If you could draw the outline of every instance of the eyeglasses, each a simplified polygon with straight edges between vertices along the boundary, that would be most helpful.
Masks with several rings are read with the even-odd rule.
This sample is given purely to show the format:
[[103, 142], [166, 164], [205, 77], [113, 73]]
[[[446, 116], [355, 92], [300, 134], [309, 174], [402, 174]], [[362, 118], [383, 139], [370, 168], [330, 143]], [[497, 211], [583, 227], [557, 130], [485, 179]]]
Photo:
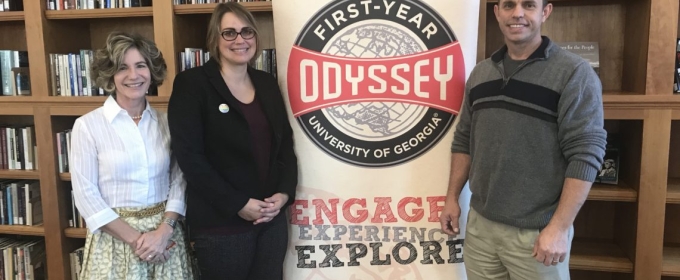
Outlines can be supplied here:
[[233, 29], [228, 29], [221, 32], [221, 36], [224, 40], [228, 41], [232, 41], [236, 39], [239, 34], [244, 39], [249, 39], [254, 38], [256, 34], [255, 30], [251, 28], [245, 27], [239, 32]]

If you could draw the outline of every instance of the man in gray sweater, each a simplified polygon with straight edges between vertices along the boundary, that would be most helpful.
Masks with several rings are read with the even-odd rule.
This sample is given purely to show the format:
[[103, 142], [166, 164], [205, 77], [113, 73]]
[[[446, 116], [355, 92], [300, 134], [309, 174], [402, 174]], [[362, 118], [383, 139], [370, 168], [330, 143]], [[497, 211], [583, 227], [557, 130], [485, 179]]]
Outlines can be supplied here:
[[468, 179], [472, 194], [465, 237], [464, 258], [468, 279], [569, 279], [569, 253], [573, 236], [573, 222], [586, 198], [603, 160], [606, 142], [606, 132], [603, 128], [602, 90], [600, 80], [587, 62], [576, 55], [562, 49], [540, 34], [541, 25], [550, 15], [553, 6], [545, 0], [501, 0], [493, 7], [506, 45], [475, 67], [467, 81], [464, 101], [452, 144], [451, 171], [446, 203], [440, 217], [442, 230], [451, 235], [458, 235], [461, 210], [459, 204], [460, 192]]

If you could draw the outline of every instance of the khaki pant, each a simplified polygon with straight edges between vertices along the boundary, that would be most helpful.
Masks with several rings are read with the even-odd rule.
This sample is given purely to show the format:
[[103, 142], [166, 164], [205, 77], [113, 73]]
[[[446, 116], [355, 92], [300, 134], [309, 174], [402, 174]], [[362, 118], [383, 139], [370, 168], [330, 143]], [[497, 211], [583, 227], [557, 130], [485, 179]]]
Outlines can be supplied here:
[[[494, 279], [531, 280], [556, 279], [561, 280], [570, 279], [569, 270], [569, 252], [564, 261], [555, 266], [546, 266], [532, 258], [534, 243], [539, 233], [537, 229], [523, 229], [491, 221], [483, 217], [470, 207], [466, 231], [463, 256], [468, 280]], [[573, 238], [573, 225], [569, 232], [569, 249]]]

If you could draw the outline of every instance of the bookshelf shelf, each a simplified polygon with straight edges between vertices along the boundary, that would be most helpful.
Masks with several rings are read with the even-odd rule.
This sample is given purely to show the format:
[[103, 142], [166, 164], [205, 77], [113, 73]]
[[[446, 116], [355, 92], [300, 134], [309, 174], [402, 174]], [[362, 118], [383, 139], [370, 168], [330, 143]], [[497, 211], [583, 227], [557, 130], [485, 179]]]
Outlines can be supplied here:
[[[644, 109], [665, 108], [673, 108], [679, 110], [674, 113], [674, 119], [680, 119], [680, 96], [672, 95], [644, 95], [630, 94], [623, 92], [618, 94], [612, 93], [606, 93], [603, 97], [606, 119], [644, 119]], [[71, 107], [87, 107], [85, 113], [102, 105], [106, 98], [105, 96], [12, 96], [8, 97], [0, 97], [0, 102], [7, 104], [16, 104], [11, 107], [0, 109], [0, 115], [33, 115], [32, 107], [38, 104], [43, 104], [52, 107], [56, 106]], [[165, 108], [169, 100], [169, 96], [148, 96], [147, 98], [152, 106], [158, 108]], [[82, 111], [78, 111], [71, 114], [67, 110], [63, 113], [55, 113], [55, 115], [79, 115]], [[23, 105], [27, 108], [19, 108]], [[10, 112], [5, 110], [15, 110]]]
[[608, 201], [634, 202], [637, 201], [637, 191], [629, 187], [620, 181], [618, 185], [614, 185], [595, 183], [591, 189], [588, 196], [587, 200]]
[[39, 179], [39, 171], [35, 170], [0, 170], [0, 179]]
[[[182, 5], [174, 5], [174, 12], [179, 15], [184, 14], [210, 14], [218, 4], [184, 4]], [[251, 12], [272, 12], [272, 1], [264, 1], [262, 2], [251, 2], [239, 3], [247, 8]]]
[[666, 199], [667, 203], [678, 204], [680, 204], [680, 178], [669, 178], [668, 181], [668, 186]]
[[22, 11], [11, 11], [7, 12], [0, 12], [0, 22], [5, 21], [23, 21], [24, 19], [24, 12]]
[[613, 106], [609, 106], [605, 105], [604, 108], [604, 120], [643, 120], [645, 116], [645, 109], [641, 108], [629, 108]]
[[644, 108], [648, 109], [657, 108], [668, 108], [669, 106], [675, 108], [680, 108], [680, 95], [651, 95], [637, 94], [629, 92], [603, 92], [603, 102], [605, 107], [614, 107], [637, 108]]
[[85, 228], [75, 228], [69, 227], [64, 230], [65, 236], [71, 238], [86, 238], [87, 234], [87, 229]]
[[60, 173], [59, 176], [62, 181], [71, 181], [71, 174], [67, 172], [68, 173]]
[[[605, 110], [612, 110], [612, 112], [622, 109], [630, 111], [659, 108], [670, 108], [678, 111], [673, 113], [680, 117], [680, 95], [642, 95], [629, 92], [605, 92], [603, 96], [603, 103]], [[7, 96], [5, 97], [0, 97], [0, 102], [7, 104], [20, 104], [24, 103], [31, 106], [42, 103], [51, 106], [55, 105], [60, 106], [94, 106], [98, 107], [106, 100], [107, 96]], [[170, 96], [148, 96], [147, 98], [152, 105], [161, 105], [166, 106]], [[4, 112], [5, 108], [0, 111], [0, 115], [9, 115]], [[33, 112], [27, 112], [29, 116]]]
[[612, 243], [581, 240], [573, 240], [572, 245], [570, 264], [571, 269], [594, 271], [614, 272], [631, 273], [633, 270], [633, 262], [626, 256], [618, 245]]
[[0, 102], [29, 102], [33, 100], [34, 100], [34, 96], [33, 96], [27, 95], [29, 96], [0, 96]]
[[3, 107], [0, 111], [0, 116], [14, 115], [27, 116], [33, 115], [34, 112], [33, 107], [27, 104], [22, 104], [18, 106], [7, 107]]
[[665, 276], [669, 276], [680, 277], [680, 247], [665, 247], [663, 254], [663, 263], [661, 275]]
[[153, 14], [153, 7], [135, 7], [133, 8], [100, 9], [65, 10], [53, 10], [45, 11], [45, 17], [48, 19], [87, 19], [110, 18], [114, 18], [145, 17], [151, 17]]
[[40, 226], [33, 226], [13, 225], [0, 225], [0, 234], [14, 234], [19, 235], [40, 236], [44, 236], [45, 232], [44, 227]]
[[[109, 97], [106, 96], [49, 96], [35, 99], [36, 102], [46, 102], [52, 104], [56, 103], [61, 104], [92, 104], [96, 103], [102, 105], [104, 101]], [[146, 96], [147, 100], [151, 103], [160, 103], [169, 101], [169, 96]]]
[[[4, 106], [0, 111], [0, 115], [34, 115], [34, 106], [41, 105], [49, 107], [51, 115], [60, 116], [80, 116], [103, 105], [107, 97], [105, 96], [27, 96], [25, 97], [10, 97], [0, 98], [0, 102], [11, 106]], [[148, 96], [147, 99], [152, 106], [157, 109], [164, 110], [167, 106], [169, 100], [169, 96]]]

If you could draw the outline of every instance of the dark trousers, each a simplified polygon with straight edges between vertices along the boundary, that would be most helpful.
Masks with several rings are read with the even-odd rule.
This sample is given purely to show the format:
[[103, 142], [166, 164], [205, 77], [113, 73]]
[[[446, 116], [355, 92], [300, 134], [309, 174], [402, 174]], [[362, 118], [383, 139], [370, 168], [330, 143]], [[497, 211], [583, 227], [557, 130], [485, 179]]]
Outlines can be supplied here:
[[201, 280], [283, 280], [283, 264], [287, 248], [288, 234], [287, 221], [283, 214], [272, 221], [248, 232], [228, 235], [204, 234], [192, 234], [191, 238], [194, 242], [194, 248], [200, 274]]

